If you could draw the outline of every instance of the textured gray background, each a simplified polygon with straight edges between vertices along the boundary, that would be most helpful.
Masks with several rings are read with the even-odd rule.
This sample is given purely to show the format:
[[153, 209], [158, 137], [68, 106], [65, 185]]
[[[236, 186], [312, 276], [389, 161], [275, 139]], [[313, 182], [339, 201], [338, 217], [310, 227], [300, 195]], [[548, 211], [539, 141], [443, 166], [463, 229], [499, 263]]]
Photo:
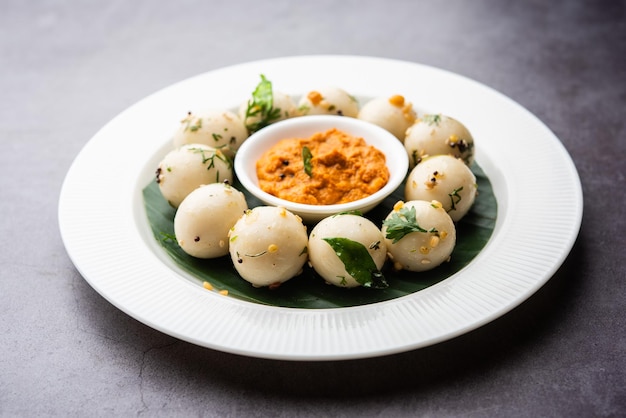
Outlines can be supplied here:
[[[623, 210], [625, 203], [626, 5], [625, 1], [340, 1], [180, 1], [167, 4], [145, 1], [36, 1], [0, 0], [0, 236], [4, 239], [0, 256], [0, 416], [189, 416], [619, 416], [626, 412], [626, 299]], [[159, 333], [125, 315], [99, 296], [80, 276], [65, 253], [57, 225], [57, 206], [61, 183], [74, 157], [99, 128], [134, 102], [167, 85], [205, 71], [252, 60], [304, 54], [351, 54], [386, 57], [428, 64], [468, 76], [503, 92], [533, 112], [555, 132], [572, 156], [582, 179], [585, 200], [582, 230], [569, 258], [544, 288], [517, 309], [485, 327], [451, 341], [416, 351], [376, 359], [322, 363], [294, 363], [246, 358], [201, 348]], [[532, 164], [532, 149], [519, 153]]]

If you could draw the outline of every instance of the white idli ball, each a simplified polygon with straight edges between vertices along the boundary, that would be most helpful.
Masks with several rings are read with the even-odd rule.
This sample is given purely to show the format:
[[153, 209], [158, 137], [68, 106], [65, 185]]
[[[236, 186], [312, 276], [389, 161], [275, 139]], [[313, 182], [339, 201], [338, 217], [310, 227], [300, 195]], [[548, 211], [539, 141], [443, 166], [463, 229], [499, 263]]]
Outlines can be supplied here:
[[386, 244], [379, 228], [371, 221], [361, 216], [350, 214], [340, 214], [322, 219], [312, 230], [309, 239], [309, 261], [314, 270], [328, 283], [341, 287], [356, 287], [362, 285], [347, 270], [346, 266], [330, 243], [324, 239], [345, 238], [360, 244], [366, 249], [378, 271], [383, 268], [387, 255]]
[[189, 112], [187, 116], [182, 120], [179, 129], [175, 132], [173, 142], [176, 147], [186, 144], [202, 144], [220, 149], [226, 153], [236, 151], [240, 146], [248, 137], [248, 132], [242, 120], [233, 112], [226, 110], [207, 110], [202, 112], [196, 113]]
[[308, 238], [306, 228], [300, 217], [281, 207], [259, 206], [247, 211], [235, 224], [229, 232], [229, 252], [235, 268], [241, 277], [255, 286], [277, 286], [301, 273], [304, 264], [307, 260], [307, 250]]
[[404, 142], [405, 148], [409, 156], [410, 167], [414, 167], [422, 159], [428, 156], [441, 155], [450, 155], [462, 159], [469, 167], [474, 159], [474, 140], [468, 129], [459, 121], [451, 117], [439, 114], [429, 114], [421, 117], [407, 130]]
[[477, 189], [476, 177], [468, 166], [460, 159], [447, 155], [437, 155], [425, 159], [412, 169], [407, 178], [405, 188], [405, 200], [436, 200], [442, 203], [443, 207], [455, 222], [459, 221], [470, 209], [475, 200]]
[[201, 186], [193, 191], [183, 200], [175, 214], [174, 227], [176, 239], [181, 248], [189, 255], [199, 258], [213, 258], [228, 255], [228, 233], [230, 229], [248, 208], [244, 194], [228, 184], [222, 183], [214, 183]]
[[400, 140], [404, 141], [406, 130], [415, 122], [417, 115], [410, 102], [406, 102], [404, 97], [400, 95], [395, 95], [388, 98], [384, 97], [375, 98], [365, 103], [358, 114], [358, 118], [380, 126], [390, 132]]
[[171, 206], [177, 208], [186, 196], [201, 185], [227, 181], [232, 182], [233, 178], [232, 162], [222, 151], [202, 144], [187, 144], [169, 152], [158, 165], [156, 172], [156, 180], [163, 196]]
[[388, 252], [395, 269], [419, 272], [433, 269], [449, 259], [456, 242], [456, 232], [454, 223], [439, 202], [415, 201], [404, 202], [398, 202], [383, 223], [382, 233], [385, 237]]
[[317, 90], [312, 90], [305, 94], [300, 100], [298, 104], [298, 109], [301, 115], [337, 115], [357, 118], [359, 110], [358, 101], [344, 90], [337, 87], [330, 86], [321, 88]]

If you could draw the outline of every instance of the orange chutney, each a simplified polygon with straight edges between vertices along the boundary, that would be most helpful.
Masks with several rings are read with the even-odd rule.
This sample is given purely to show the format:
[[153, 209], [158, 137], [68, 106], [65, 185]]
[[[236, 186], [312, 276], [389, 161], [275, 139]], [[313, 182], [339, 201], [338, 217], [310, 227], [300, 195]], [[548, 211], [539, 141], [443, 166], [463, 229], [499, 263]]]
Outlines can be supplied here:
[[[262, 155], [256, 164], [257, 174], [261, 189], [270, 194], [292, 202], [317, 205], [339, 204], [358, 200], [368, 196], [381, 189], [389, 181], [389, 171], [386, 165], [385, 155], [379, 150], [367, 144], [363, 138], [354, 137], [336, 129], [331, 129], [325, 132], [316, 133], [309, 138], [295, 138], [283, 139]], [[305, 146], [310, 152], [303, 153]]]

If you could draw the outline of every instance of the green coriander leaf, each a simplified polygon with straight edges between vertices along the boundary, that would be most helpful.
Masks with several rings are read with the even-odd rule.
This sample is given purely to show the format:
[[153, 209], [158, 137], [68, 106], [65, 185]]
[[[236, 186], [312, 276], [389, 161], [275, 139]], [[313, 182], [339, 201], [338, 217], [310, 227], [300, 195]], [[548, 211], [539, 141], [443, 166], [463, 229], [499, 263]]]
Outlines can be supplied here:
[[386, 238], [393, 240], [393, 244], [397, 242], [405, 236], [414, 232], [431, 233], [435, 234], [439, 232], [434, 228], [427, 230], [423, 228], [417, 223], [415, 207], [408, 208], [403, 206], [398, 212], [394, 212], [390, 218], [383, 221], [383, 225], [387, 227], [386, 234]]
[[328, 242], [343, 263], [348, 273], [359, 283], [363, 286], [380, 289], [387, 288], [388, 284], [385, 278], [381, 272], [376, 266], [366, 247], [361, 243], [345, 238], [338, 237], [336, 238], [324, 238], [324, 241]]

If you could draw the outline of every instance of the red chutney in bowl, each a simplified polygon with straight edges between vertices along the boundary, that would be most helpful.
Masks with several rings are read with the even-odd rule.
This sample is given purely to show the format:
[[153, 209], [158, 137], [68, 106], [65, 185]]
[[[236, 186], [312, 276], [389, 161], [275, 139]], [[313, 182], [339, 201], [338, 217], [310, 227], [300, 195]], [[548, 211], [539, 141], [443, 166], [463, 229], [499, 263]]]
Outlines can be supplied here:
[[314, 205], [328, 205], [352, 202], [374, 194], [386, 185], [390, 176], [384, 154], [376, 148], [367, 144], [363, 138], [351, 136], [335, 128], [322, 132], [318, 132], [307, 138], [289, 138], [281, 140], [262, 155], [256, 164], [256, 168], [260, 189], [279, 198], [293, 202]]

